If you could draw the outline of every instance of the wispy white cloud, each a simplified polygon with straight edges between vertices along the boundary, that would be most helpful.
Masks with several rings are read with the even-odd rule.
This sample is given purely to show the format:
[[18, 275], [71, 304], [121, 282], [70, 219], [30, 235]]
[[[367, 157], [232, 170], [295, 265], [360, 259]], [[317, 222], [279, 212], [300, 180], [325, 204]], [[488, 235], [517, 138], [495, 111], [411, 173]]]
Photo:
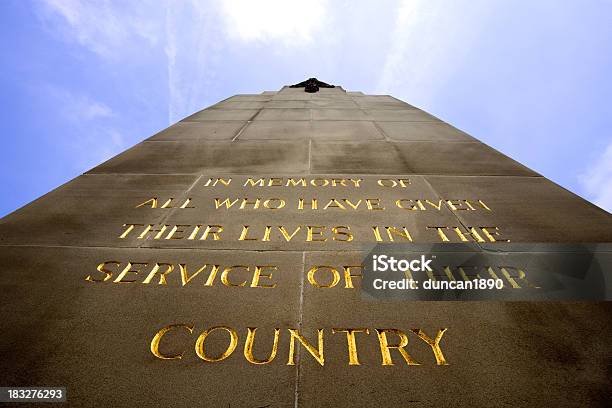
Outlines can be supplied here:
[[[151, 60], [163, 72], [164, 65], [168, 88], [167, 110], [169, 124], [174, 122], [202, 106], [215, 75], [214, 59], [218, 52], [222, 28], [218, 2], [145, 0], [137, 3], [107, 0], [88, 1], [82, 0], [39, 0], [38, 15], [52, 32], [68, 43], [74, 43], [94, 53], [111, 68], [121, 64], [143, 63], [141, 58], [147, 58], [146, 50], [151, 50], [151, 55], [165, 55], [165, 61]], [[101, 116], [110, 113], [106, 107], [80, 101], [80, 115]], [[75, 109], [78, 101], [67, 101], [66, 110]]]
[[137, 7], [133, 7], [108, 0], [89, 1], [77, 0], [42, 0], [42, 6], [38, 10], [42, 18], [52, 24], [57, 31], [70, 41], [75, 41], [90, 50], [106, 58], [112, 59], [122, 54], [129, 47], [137, 44], [151, 46], [155, 45], [158, 41], [159, 26], [154, 14], [146, 11], [159, 9], [158, 2], [139, 2]]
[[439, 91], [444, 88], [454, 68], [461, 63], [469, 49], [468, 45], [480, 32], [481, 25], [474, 22], [484, 19], [489, 7], [485, 2], [473, 0], [466, 8], [466, 3], [460, 2], [455, 3], [425, 0], [403, 0], [398, 4], [388, 52], [378, 81], [377, 92], [394, 94], [401, 97], [408, 95], [411, 101], [427, 106]]
[[113, 115], [112, 111], [106, 104], [99, 103], [92, 101], [88, 101], [84, 108], [82, 111], [83, 116], [87, 119], [90, 119], [102, 117], [108, 117]]
[[[270, 49], [287, 50], [313, 43], [314, 37], [324, 31], [325, 25], [329, 20], [329, 6], [327, 0], [271, 0], [255, 1], [235, 0], [202, 2], [193, 0], [189, 1], [167, 3], [165, 19], [165, 39], [164, 50], [167, 61], [168, 90], [169, 94], [168, 111], [169, 124], [174, 122], [212, 102], [210, 95], [219, 87], [225, 74], [227, 60], [233, 51], [239, 51], [246, 47], [263, 44]], [[245, 71], [252, 67], [244, 66]]]
[[313, 41], [313, 34], [324, 26], [329, 7], [327, 0], [262, 0], [258, 1], [246, 0], [226, 0], [221, 2], [222, 15], [224, 16], [226, 24], [226, 30], [230, 38], [238, 39], [244, 41], [277, 41], [295, 46]]
[[57, 112], [61, 119], [67, 122], [78, 123], [90, 122], [99, 119], [107, 119], [116, 115], [109, 106], [102, 102], [95, 100], [88, 96], [81, 93], [76, 93], [54, 85], [47, 85], [39, 86], [39, 93], [46, 96], [49, 100], [53, 102], [53, 107]]
[[[110, 0], [87, 1], [83, 0], [39, 0], [41, 6], [38, 11], [41, 18], [55, 34], [59, 34], [65, 41], [75, 43], [96, 54], [112, 68], [119, 63], [133, 63], [135, 56], [143, 56], [143, 50], [148, 49], [157, 55], [165, 55], [165, 61], [154, 61], [160, 67], [165, 67], [168, 93], [167, 104], [168, 122], [172, 123], [213, 101], [210, 96], [224, 74], [223, 63], [231, 51], [257, 43], [265, 44], [273, 49], [292, 49], [312, 43], [315, 36], [323, 32], [329, 16], [328, 0], [278, 0], [246, 1], [242, 0], [176, 1], [146, 0], [137, 4]], [[94, 110], [90, 114], [103, 114], [103, 109]]]
[[607, 147], [586, 173], [581, 178], [589, 199], [602, 208], [612, 213], [612, 142]]
[[103, 102], [97, 101], [86, 95], [72, 92], [66, 89], [51, 85], [45, 85], [41, 90], [54, 102], [54, 106], [64, 121], [75, 123], [81, 123], [98, 119], [110, 118], [114, 116], [112, 109]]
[[217, 75], [223, 75], [223, 70], [219, 67], [222, 60], [219, 56], [223, 48], [222, 28], [219, 19], [217, 3], [203, 3], [194, 0], [190, 2], [174, 3], [169, 4], [166, 10], [165, 23], [165, 41], [164, 50], [167, 60], [168, 90], [169, 94], [168, 107], [168, 115], [169, 123], [173, 123], [197, 109], [201, 109], [208, 100], [210, 92], [217, 82]]
[[60, 108], [63, 110], [64, 116], [73, 120], [86, 121], [95, 119], [112, 117], [114, 114], [110, 107], [103, 103], [95, 101], [86, 96], [80, 95], [76, 96], [72, 95], [69, 99], [65, 99], [65, 104]]
[[43, 97], [51, 102], [50, 104], [56, 111], [55, 116], [62, 125], [64, 131], [60, 134], [55, 135], [54, 144], [58, 150], [63, 151], [65, 156], [70, 157], [70, 164], [76, 169], [84, 169], [89, 168], [117, 154], [128, 147], [125, 139], [114, 123], [118, 116], [111, 108], [104, 103], [81, 93], [76, 93], [57, 86], [46, 85], [38, 88], [38, 96]]

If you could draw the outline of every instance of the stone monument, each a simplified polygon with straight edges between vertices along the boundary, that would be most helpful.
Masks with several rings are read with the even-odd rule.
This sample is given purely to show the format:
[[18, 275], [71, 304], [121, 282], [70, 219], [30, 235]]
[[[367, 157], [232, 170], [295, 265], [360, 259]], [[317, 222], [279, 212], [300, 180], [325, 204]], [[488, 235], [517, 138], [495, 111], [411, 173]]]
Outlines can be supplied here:
[[[283, 407], [370, 406], [605, 406], [611, 399], [612, 308], [606, 299], [537, 301], [399, 301], [368, 298], [361, 291], [363, 258], [375, 244], [463, 244], [490, 249], [501, 243], [612, 243], [612, 218], [610, 214], [436, 117], [393, 97], [353, 92], [313, 79], [272, 92], [233, 96], [186, 118], [0, 220], [0, 386], [66, 386], [68, 406], [134, 407], [139, 406]], [[523, 274], [499, 270], [496, 275], [517, 292], [526, 280]]]

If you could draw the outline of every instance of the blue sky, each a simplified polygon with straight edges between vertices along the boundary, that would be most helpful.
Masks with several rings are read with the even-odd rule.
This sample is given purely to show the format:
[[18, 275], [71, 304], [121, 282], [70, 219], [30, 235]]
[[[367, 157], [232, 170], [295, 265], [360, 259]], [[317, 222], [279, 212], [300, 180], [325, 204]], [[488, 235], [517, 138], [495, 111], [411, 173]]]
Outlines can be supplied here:
[[437, 116], [516, 159], [568, 189], [612, 212], [612, 1], [467, 0], [463, 1], [290, 1], [157, 1], [1, 0], [0, 5], [0, 104], [0, 118], [3, 158], [0, 162], [0, 216], [5, 215], [189, 114], [234, 94], [275, 90], [311, 76], [366, 93], [394, 95]]

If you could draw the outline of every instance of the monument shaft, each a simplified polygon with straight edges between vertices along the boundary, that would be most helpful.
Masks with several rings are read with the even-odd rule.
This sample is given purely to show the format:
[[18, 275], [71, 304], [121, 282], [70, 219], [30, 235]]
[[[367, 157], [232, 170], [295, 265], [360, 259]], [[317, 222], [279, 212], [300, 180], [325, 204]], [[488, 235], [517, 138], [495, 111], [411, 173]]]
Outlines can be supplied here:
[[[609, 370], [612, 309], [609, 302], [406, 302], [366, 300], [360, 290], [363, 258], [376, 244], [463, 244], [490, 249], [501, 243], [612, 243], [612, 216], [436, 117], [388, 95], [365, 95], [311, 80], [274, 92], [234, 96], [190, 116], [0, 220], [1, 352], [0, 386], [66, 386], [69, 406], [252, 406], [295, 407], [405, 405], [426, 406], [603, 406], [610, 397]], [[527, 277], [495, 270], [508, 285], [522, 286]]]

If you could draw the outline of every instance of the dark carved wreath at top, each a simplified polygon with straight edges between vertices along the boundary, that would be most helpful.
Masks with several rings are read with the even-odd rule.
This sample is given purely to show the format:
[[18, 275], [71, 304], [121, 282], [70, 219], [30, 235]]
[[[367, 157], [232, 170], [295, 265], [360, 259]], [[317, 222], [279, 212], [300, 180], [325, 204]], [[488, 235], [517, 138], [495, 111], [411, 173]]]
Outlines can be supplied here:
[[304, 87], [306, 92], [311, 93], [319, 92], [319, 88], [334, 88], [335, 86], [326, 83], [318, 80], [317, 78], [310, 78], [305, 81], [298, 83], [299, 84], [290, 85], [290, 88], [297, 88]]

